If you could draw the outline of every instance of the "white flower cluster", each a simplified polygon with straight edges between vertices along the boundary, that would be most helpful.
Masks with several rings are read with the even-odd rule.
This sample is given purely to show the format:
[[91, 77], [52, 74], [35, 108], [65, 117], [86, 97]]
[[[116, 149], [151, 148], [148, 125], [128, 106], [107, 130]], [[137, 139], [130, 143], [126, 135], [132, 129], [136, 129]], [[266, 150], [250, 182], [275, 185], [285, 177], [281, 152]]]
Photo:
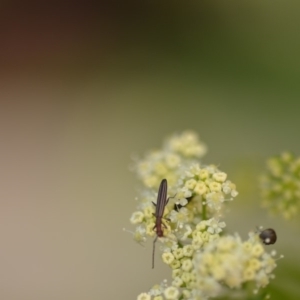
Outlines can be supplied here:
[[286, 152], [278, 156], [270, 158], [267, 163], [267, 170], [261, 179], [261, 192], [263, 200], [262, 205], [270, 210], [271, 213], [281, 215], [286, 219], [290, 219], [298, 215], [300, 208], [300, 158], [295, 157], [290, 153]]
[[168, 139], [162, 149], [151, 153], [143, 160], [136, 163], [136, 170], [145, 187], [141, 198], [139, 199], [137, 209], [130, 218], [131, 223], [135, 225], [134, 238], [137, 242], [142, 243], [149, 237], [155, 238], [156, 234], [155, 230], [156, 220], [154, 214], [158, 188], [163, 178], [167, 179], [169, 200], [161, 217], [163, 236], [157, 239], [161, 243], [162, 261], [172, 269], [172, 281], [169, 286], [165, 282], [159, 285], [155, 285], [148, 293], [142, 293], [138, 296], [138, 300], [186, 299], [191, 300], [206, 300], [223, 294], [226, 290], [241, 289], [244, 283], [249, 282], [255, 283], [257, 289], [266, 286], [272, 277], [272, 272], [276, 265], [271, 255], [266, 252], [257, 234], [252, 235], [245, 243], [237, 236], [221, 236], [226, 225], [221, 218], [221, 213], [226, 201], [230, 201], [238, 195], [235, 184], [227, 179], [227, 174], [221, 171], [214, 165], [204, 166], [197, 161], [206, 151], [206, 147], [200, 142], [195, 133], [186, 132]]
[[202, 158], [206, 153], [206, 145], [200, 141], [196, 133], [190, 131], [186, 131], [179, 135], [175, 135], [168, 139], [166, 141], [162, 149], [150, 152], [144, 159], [135, 161], [135, 169], [144, 184], [147, 188], [154, 188], [158, 186], [163, 178], [167, 178], [170, 185], [172, 187], [176, 184], [181, 174], [182, 169], [189, 165], [193, 160]]
[[[170, 222], [164, 222], [167, 227], [164, 232], [164, 237], [172, 232], [176, 240], [184, 242], [191, 232], [200, 221], [210, 219], [213, 217], [217, 218], [220, 211], [224, 205], [224, 202], [232, 199], [237, 196], [236, 186], [231, 181], [226, 180], [227, 176], [226, 173], [220, 171], [214, 166], [205, 167], [200, 168], [199, 164], [193, 163], [191, 167], [185, 171], [178, 182], [177, 189], [173, 189], [175, 196], [169, 200], [168, 204], [164, 210], [164, 217]], [[155, 225], [154, 207], [153, 202], [156, 203], [156, 195], [149, 192], [139, 202], [137, 209], [132, 215], [130, 219], [131, 223], [137, 226], [134, 236], [135, 240], [139, 242], [145, 241], [147, 236], [153, 237], [156, 233], [152, 230]], [[210, 231], [215, 232], [214, 226], [210, 226]]]
[[147, 155], [145, 159], [136, 163], [136, 171], [146, 187], [137, 207], [137, 211], [132, 214], [130, 220], [136, 227], [134, 234], [134, 239], [140, 243], [146, 241], [147, 236], [153, 237], [155, 233], [153, 229], [155, 225], [154, 208], [153, 202], [156, 203], [157, 189], [162, 179], [166, 177], [168, 184], [168, 192], [171, 198], [164, 210], [164, 216], [171, 222], [164, 222], [167, 227], [164, 231], [164, 237], [171, 233], [175, 236], [175, 240], [186, 240], [189, 234], [201, 220], [206, 220], [216, 215], [220, 210], [224, 202], [228, 200], [232, 200], [238, 193], [234, 184], [227, 180], [227, 174], [218, 170], [215, 166], [205, 166], [201, 167], [195, 159], [201, 157], [206, 151], [206, 146], [202, 143], [194, 132], [186, 131], [181, 134], [173, 136], [166, 141], [163, 148]]
[[183, 190], [186, 192], [190, 192], [191, 195], [200, 197], [202, 201], [202, 205], [207, 205], [210, 210], [215, 212], [220, 211], [223, 203], [227, 200], [231, 200], [238, 195], [235, 184], [228, 180], [227, 180], [227, 174], [218, 170], [216, 166], [213, 165], [200, 167], [200, 164], [195, 163], [186, 171], [184, 176], [182, 176], [181, 181], [183, 185]]

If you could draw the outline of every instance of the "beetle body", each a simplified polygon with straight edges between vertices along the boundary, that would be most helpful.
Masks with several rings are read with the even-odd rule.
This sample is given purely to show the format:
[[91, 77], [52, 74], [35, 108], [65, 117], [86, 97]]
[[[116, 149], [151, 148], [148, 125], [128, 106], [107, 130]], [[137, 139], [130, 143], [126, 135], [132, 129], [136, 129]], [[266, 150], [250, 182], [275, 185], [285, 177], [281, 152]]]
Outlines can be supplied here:
[[169, 198], [167, 198], [167, 180], [163, 179], [160, 184], [160, 185], [157, 197], [157, 201], [156, 203], [152, 202], [156, 208], [155, 213], [153, 214], [156, 218], [155, 225], [152, 229], [156, 231], [156, 237], [153, 242], [153, 247], [152, 264], [152, 268], [154, 268], [154, 262], [155, 244], [157, 240], [158, 237], [162, 237], [164, 236], [163, 231], [163, 227], [167, 228], [166, 227], [162, 220], [164, 213], [165, 206], [166, 206], [169, 200]]

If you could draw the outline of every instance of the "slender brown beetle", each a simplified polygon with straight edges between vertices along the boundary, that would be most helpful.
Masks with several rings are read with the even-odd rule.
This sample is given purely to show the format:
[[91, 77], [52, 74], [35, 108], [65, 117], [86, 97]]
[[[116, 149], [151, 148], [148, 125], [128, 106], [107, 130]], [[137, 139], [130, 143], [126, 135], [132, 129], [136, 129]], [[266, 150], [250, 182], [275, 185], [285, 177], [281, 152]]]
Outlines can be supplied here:
[[155, 227], [154, 225], [153, 230], [156, 230], [156, 236], [153, 242], [152, 264], [152, 268], [154, 268], [154, 260], [155, 248], [155, 244], [158, 238], [159, 237], [163, 237], [163, 227], [166, 228], [168, 227], [163, 223], [162, 219], [164, 214], [164, 210], [170, 198], [167, 198], [167, 180], [163, 179], [160, 184], [157, 197], [157, 203], [152, 202], [156, 208], [155, 213], [152, 214], [156, 217]]

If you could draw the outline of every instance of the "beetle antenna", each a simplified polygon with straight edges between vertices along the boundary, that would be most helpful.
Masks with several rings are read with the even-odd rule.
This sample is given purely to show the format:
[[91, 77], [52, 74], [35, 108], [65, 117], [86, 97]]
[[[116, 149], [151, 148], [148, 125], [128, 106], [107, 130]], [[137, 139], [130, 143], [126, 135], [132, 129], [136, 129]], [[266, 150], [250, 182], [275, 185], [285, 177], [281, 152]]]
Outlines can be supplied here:
[[155, 245], [158, 238], [158, 237], [157, 235], [153, 242], [153, 246], [152, 261], [152, 270], [154, 268], [154, 264], [155, 254]]

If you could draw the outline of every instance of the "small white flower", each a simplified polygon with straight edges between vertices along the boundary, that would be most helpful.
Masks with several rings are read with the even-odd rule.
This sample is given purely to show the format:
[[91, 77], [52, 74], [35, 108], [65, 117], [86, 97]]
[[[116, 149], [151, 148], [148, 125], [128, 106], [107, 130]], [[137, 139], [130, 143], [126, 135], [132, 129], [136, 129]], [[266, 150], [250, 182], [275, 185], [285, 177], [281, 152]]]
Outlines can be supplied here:
[[226, 226], [225, 222], [221, 222], [213, 218], [209, 220], [208, 221], [208, 227], [207, 231], [212, 234], [220, 234], [218, 233], [222, 232], [223, 228], [227, 227]]
[[178, 299], [179, 295], [179, 292], [177, 288], [175, 287], [169, 286], [171, 287], [166, 288], [164, 292], [165, 297], [170, 300], [174, 300]]
[[187, 177], [191, 177], [198, 176], [201, 170], [200, 167], [198, 163], [195, 163], [191, 165], [188, 170], [185, 171], [185, 173]]
[[222, 189], [225, 194], [230, 194], [230, 193], [232, 189], [232, 185], [230, 181], [227, 181], [222, 184]]
[[177, 249], [173, 251], [173, 253], [174, 257], [178, 260], [182, 258], [183, 256], [183, 252], [182, 248], [177, 248]]
[[137, 300], [151, 300], [151, 296], [149, 294], [145, 293], [140, 293], [142, 294], [138, 295]]
[[219, 192], [210, 192], [212, 193], [208, 193], [206, 196], [207, 205], [212, 208], [216, 210], [220, 210], [221, 208], [221, 204], [225, 201], [223, 193]]
[[141, 225], [137, 227], [134, 233], [134, 240], [139, 243], [142, 243], [146, 241], [146, 230], [144, 226], [142, 225]]
[[193, 265], [191, 260], [190, 259], [186, 259], [182, 262], [182, 266], [181, 267], [183, 271], [188, 272], [192, 269]]
[[210, 183], [209, 182], [209, 187], [212, 193], [213, 192], [220, 192], [222, 187], [220, 183], [214, 181]]
[[174, 261], [174, 255], [170, 252], [166, 252], [162, 254], [162, 258], [165, 263], [169, 265]]
[[190, 225], [185, 225], [183, 229], [184, 231], [183, 236], [182, 234], [181, 240], [183, 240], [183, 241], [187, 239], [191, 234], [192, 233], [192, 229]]
[[217, 172], [213, 174], [213, 178], [217, 181], [222, 183], [223, 182], [226, 180], [227, 176], [227, 174], [223, 172]]
[[198, 182], [194, 179], [190, 179], [186, 181], [185, 184], [185, 188], [188, 190], [193, 190], [194, 188], [197, 183]]
[[183, 248], [183, 255], [187, 257], [191, 257], [193, 255], [194, 251], [194, 249], [192, 245], [185, 245]]
[[186, 187], [184, 187], [179, 191], [179, 195], [180, 193], [181, 197], [186, 198], [188, 198], [192, 196], [192, 193], [190, 189]]
[[188, 200], [186, 198], [182, 198], [177, 201], [176, 202], [177, 207], [184, 206], [188, 203]]
[[180, 156], [179, 156], [176, 154], [170, 153], [166, 155], [166, 162], [168, 167], [173, 168], [177, 167], [180, 163], [181, 161]]
[[188, 221], [188, 217], [189, 211], [187, 208], [183, 207], [181, 207], [178, 211], [172, 210], [168, 217], [171, 221], [173, 223], [178, 223], [178, 226], [182, 227], [181, 226], [181, 225]]
[[203, 195], [207, 192], [208, 188], [204, 182], [203, 181], [199, 181], [196, 185], [194, 189], [194, 191], [196, 194]]
[[173, 280], [172, 285], [178, 288], [181, 287], [182, 283], [183, 285], [183, 280], [179, 277], [177, 277]]
[[161, 283], [161, 285], [157, 284], [151, 288], [148, 294], [152, 296], [156, 296], [161, 295], [163, 291], [163, 287]]
[[236, 190], [232, 190], [231, 192], [231, 196], [234, 197], [235, 197], [239, 194], [238, 193]]
[[197, 175], [199, 175], [199, 178], [202, 180], [204, 180], [208, 178], [209, 177], [209, 173], [210, 173], [207, 168], [205, 169], [200, 169]]
[[144, 214], [142, 212], [138, 211], [137, 211], [133, 213], [130, 219], [130, 222], [133, 224], [138, 224], [142, 222], [144, 217]]
[[176, 236], [173, 234], [169, 234], [168, 237], [166, 237], [160, 238], [161, 243], [162, 241], [161, 248], [160, 246], [161, 251], [166, 252], [170, 252], [176, 250], [178, 247], [178, 242]]

